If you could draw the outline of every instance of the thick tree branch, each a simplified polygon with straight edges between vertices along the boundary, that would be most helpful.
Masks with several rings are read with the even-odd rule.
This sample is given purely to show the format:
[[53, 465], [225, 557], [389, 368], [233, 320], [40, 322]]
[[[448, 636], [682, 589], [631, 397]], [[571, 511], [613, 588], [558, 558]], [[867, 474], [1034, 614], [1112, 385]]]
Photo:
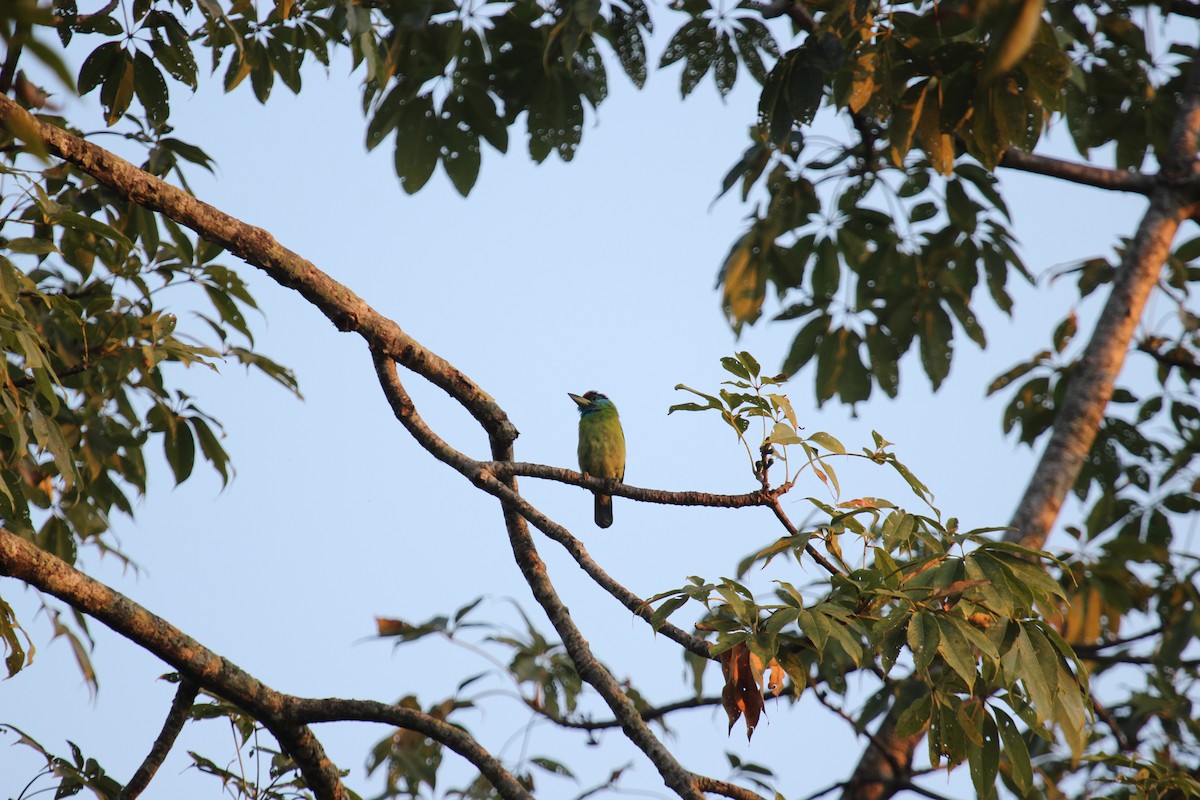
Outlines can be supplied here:
[[459, 728], [417, 711], [395, 708], [367, 701], [337, 700], [312, 700], [279, 693], [126, 597], [7, 530], [0, 528], [0, 574], [16, 578], [71, 605], [172, 666], [188, 681], [246, 710], [265, 726], [297, 764], [318, 800], [343, 800], [347, 795], [338, 771], [305, 723], [338, 719], [332, 709], [346, 711], [344, 719], [376, 721], [416, 730], [457, 752], [479, 769], [505, 800], [531, 800], [530, 796], [499, 762]]
[[186, 678], [181, 678], [174, 698], [160, 733], [153, 744], [146, 758], [120, 793], [119, 800], [135, 800], [147, 787], [173, 746], [186, 721], [199, 690], [199, 685]]
[[519, 434], [493, 399], [451, 364], [419, 344], [391, 320], [378, 313], [360, 297], [302, 257], [278, 243], [268, 231], [247, 224], [207, 204], [109, 152], [30, 115], [9, 98], [0, 95], [0, 125], [24, 114], [37, 129], [48, 151], [68, 161], [127, 200], [159, 213], [189, 228], [270, 275], [280, 285], [294, 289], [329, 318], [339, 330], [356, 332], [372, 345], [444, 390], [466, 408], [483, 426], [490, 437], [511, 441]]
[[925, 736], [925, 729], [904, 737], [898, 736], [895, 729], [899, 711], [894, 707], [876, 731], [849, 781], [844, 785], [842, 800], [881, 800], [893, 796], [900, 787], [910, 784], [913, 773], [913, 755], [917, 746]]
[[1003, 155], [999, 163], [1003, 167], [1039, 174], [1071, 182], [1109, 190], [1130, 192], [1150, 196], [1154, 190], [1157, 181], [1154, 176], [1141, 173], [1112, 169], [1009, 149]]
[[303, 698], [291, 698], [288, 707], [288, 714], [295, 722], [304, 724], [339, 721], [361, 721], [382, 723], [417, 732], [451, 749], [476, 766], [502, 797], [529, 800], [533, 798], [517, 779], [503, 767], [501, 763], [461, 728], [425, 713], [375, 701], [332, 698], [315, 699]]
[[1156, 283], [1181, 222], [1189, 217], [1200, 204], [1196, 191], [1182, 191], [1179, 185], [1192, 182], [1196, 152], [1196, 140], [1200, 125], [1200, 61], [1192, 61], [1180, 108], [1170, 136], [1170, 150], [1159, 159], [1164, 164], [1151, 196], [1150, 205], [1124, 255], [1108, 299], [1090, 339], [1070, 379], [1057, 413], [1050, 439], [1016, 511], [1005, 539], [1041, 550], [1068, 493], [1072, 489], [1094, 441], [1117, 378], [1130, 347], [1148, 297]]
[[7, 530], [0, 529], [0, 574], [15, 578], [59, 599], [97, 620], [172, 666], [186, 679], [242, 707], [262, 722], [294, 759], [315, 795], [323, 800], [344, 800], [347, 796], [339, 771], [326, 757], [318, 742], [304, 729], [282, 723], [281, 718], [286, 698], [162, 619], [119, 593]]

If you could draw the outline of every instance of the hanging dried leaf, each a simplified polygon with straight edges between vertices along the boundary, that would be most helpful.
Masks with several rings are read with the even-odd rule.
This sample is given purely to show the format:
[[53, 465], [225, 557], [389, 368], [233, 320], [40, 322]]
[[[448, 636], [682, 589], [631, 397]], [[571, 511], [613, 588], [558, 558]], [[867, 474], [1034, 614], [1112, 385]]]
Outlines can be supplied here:
[[749, 741], [758, 723], [765, 703], [759, 687], [763, 672], [761, 660], [758, 665], [757, 675], [752, 666], [752, 656], [749, 649], [745, 643], [740, 643], [721, 654], [721, 662], [725, 683], [722, 693], [722, 701], [729, 720], [729, 732], [744, 713], [746, 719], [747, 737]]

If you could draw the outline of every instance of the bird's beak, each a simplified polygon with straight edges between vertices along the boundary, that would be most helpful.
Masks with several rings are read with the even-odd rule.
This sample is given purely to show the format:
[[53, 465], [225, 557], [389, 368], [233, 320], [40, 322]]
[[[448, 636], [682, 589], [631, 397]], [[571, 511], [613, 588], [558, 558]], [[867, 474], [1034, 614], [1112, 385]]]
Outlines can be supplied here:
[[587, 408], [591, 405], [591, 401], [582, 396], [571, 393], [568, 393], [568, 396], [577, 403], [580, 408]]

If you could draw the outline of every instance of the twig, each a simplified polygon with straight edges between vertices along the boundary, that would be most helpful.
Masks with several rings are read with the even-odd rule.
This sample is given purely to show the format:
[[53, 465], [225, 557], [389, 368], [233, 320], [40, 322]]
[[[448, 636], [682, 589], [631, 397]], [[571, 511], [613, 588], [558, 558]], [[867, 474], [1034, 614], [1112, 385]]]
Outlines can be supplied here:
[[1121, 728], [1118, 722], [1107, 708], [1093, 695], [1092, 700], [1093, 708], [1097, 716], [1108, 726], [1114, 737], [1121, 752], [1131, 753], [1137, 749], [1137, 742], [1130, 739]]
[[804, 797], [800, 800], [814, 800], [832, 792], [845, 787], [845, 782], [838, 782]]
[[186, 721], [199, 690], [199, 685], [187, 678], [181, 676], [176, 693], [162, 728], [145, 759], [120, 793], [119, 800], [135, 800], [147, 787], [173, 746]]
[[[679, 701], [640, 711], [640, 715], [643, 720], [648, 722], [657, 720], [677, 711], [715, 706], [720, 705], [722, 701], [720, 697], [698, 697]], [[528, 704], [529, 708], [539, 715], [561, 727], [587, 731], [594, 731], [611, 729], [620, 726], [615, 719], [596, 721], [579, 721], [566, 719], [552, 714], [544, 709]]]
[[481, 465], [500, 477], [523, 476], [551, 480], [641, 501], [667, 505], [712, 507], [719, 508], [741, 508], [755, 506], [770, 506], [771, 494], [763, 490], [737, 495], [720, 494], [692, 491], [671, 491], [636, 487], [610, 479], [599, 478], [564, 468], [524, 462], [492, 462]]
[[865, 730], [859, 731], [857, 721], [842, 709], [834, 706], [820, 690], [814, 690], [814, 694], [820, 704], [830, 711], [838, 716], [851, 725], [855, 732], [865, 736], [874, 747], [878, 749], [889, 762], [896, 775], [900, 774], [904, 769], [902, 765], [887, 748], [886, 744], [869, 731]]
[[26, 21], [17, 21], [12, 35], [8, 44], [8, 51], [0, 75], [0, 94], [7, 94], [12, 87], [19, 59], [23, 49], [24, 41], [31, 29], [30, 23]]
[[904, 781], [896, 783], [896, 788], [904, 789], [934, 800], [953, 800], [950, 797], [933, 792], [910, 781]]
[[[822, 567], [832, 575], [840, 575], [841, 571], [812, 546], [811, 543], [806, 542], [805, 551]], [[798, 535], [798, 530], [785, 513], [777, 497], [773, 497], [770, 507], [780, 521], [792, 536]]]

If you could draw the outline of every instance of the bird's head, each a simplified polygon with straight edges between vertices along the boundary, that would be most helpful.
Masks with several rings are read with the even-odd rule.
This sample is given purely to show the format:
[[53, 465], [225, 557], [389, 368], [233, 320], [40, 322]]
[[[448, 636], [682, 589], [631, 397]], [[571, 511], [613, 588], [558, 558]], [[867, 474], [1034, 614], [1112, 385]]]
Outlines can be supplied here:
[[614, 407], [612, 401], [605, 395], [596, 391], [588, 391], [582, 396], [571, 393], [567, 393], [576, 403], [581, 414], [586, 414], [600, 410], [607, 407]]

